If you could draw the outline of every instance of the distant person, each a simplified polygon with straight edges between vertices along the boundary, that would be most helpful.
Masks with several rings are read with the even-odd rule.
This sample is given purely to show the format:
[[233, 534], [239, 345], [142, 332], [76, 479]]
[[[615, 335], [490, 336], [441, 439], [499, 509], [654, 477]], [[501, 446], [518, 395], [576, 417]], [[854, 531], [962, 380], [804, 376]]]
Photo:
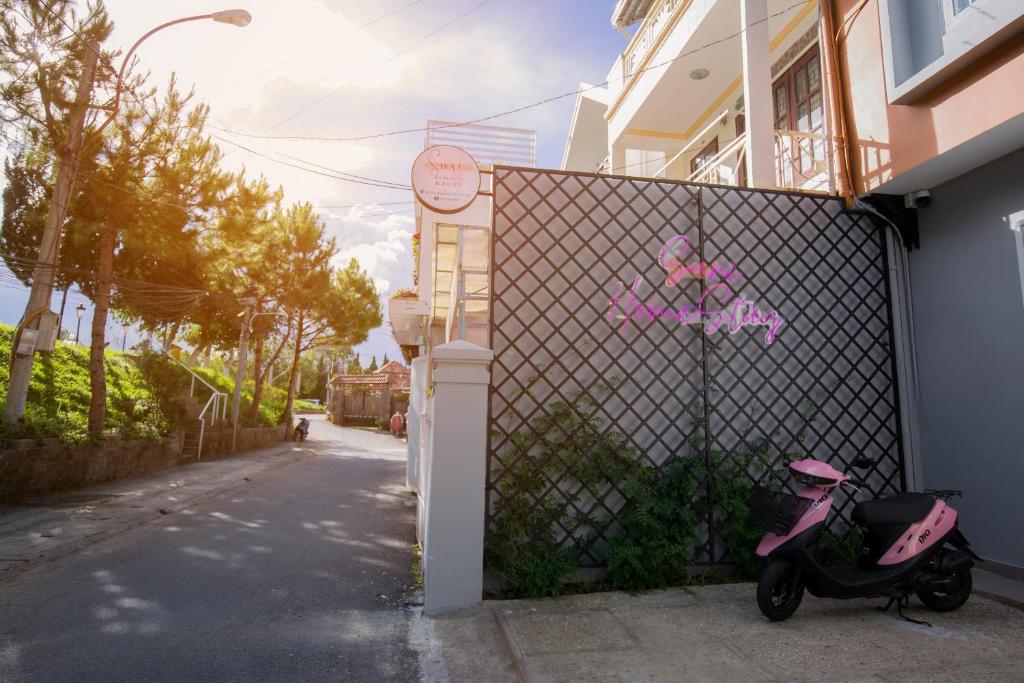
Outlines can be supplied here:
[[397, 437], [401, 435], [404, 430], [404, 420], [401, 412], [396, 410], [396, 412], [392, 417], [390, 423], [390, 432]]

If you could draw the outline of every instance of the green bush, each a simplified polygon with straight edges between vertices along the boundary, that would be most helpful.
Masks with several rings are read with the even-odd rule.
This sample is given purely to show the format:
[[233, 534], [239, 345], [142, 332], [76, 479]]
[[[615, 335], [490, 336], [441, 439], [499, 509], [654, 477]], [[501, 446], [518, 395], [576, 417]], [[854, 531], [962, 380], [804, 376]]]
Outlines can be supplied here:
[[[618, 434], [601, 434], [599, 421], [581, 410], [594, 404], [590, 397], [581, 397], [576, 405], [560, 402], [550, 404], [548, 412], [532, 420], [530, 428], [510, 435], [510, 453], [505, 457], [511, 464], [496, 487], [504, 495], [494, 511], [493, 526], [485, 541], [485, 565], [503, 577], [510, 597], [533, 597], [557, 595], [577, 565], [581, 549], [566, 545], [563, 528], [594, 526], [600, 522], [582, 518], [574, 512], [572, 502], [581, 495], [599, 496], [609, 480], [618, 481], [636, 464], [637, 459]], [[563, 478], [575, 481], [581, 489], [575, 496], [562, 495], [549, 482]]]
[[[104, 359], [107, 388], [106, 428], [114, 430], [124, 439], [158, 439], [185, 423], [186, 404], [191, 378], [185, 369], [162, 354], [148, 351], [136, 356], [107, 350]], [[87, 425], [90, 399], [89, 347], [59, 342], [53, 353], [36, 355], [24, 416], [17, 425], [11, 427], [0, 421], [0, 444], [12, 438], [39, 438], [58, 437], [66, 443], [82, 443], [88, 439]], [[275, 425], [284, 409], [286, 391], [265, 385], [257, 421], [250, 421], [247, 417], [253, 394], [253, 385], [251, 381], [242, 386], [242, 426]], [[13, 328], [0, 325], [0, 396], [6, 395]], [[234, 387], [233, 379], [212, 369], [196, 368], [195, 372], [218, 390], [230, 396]], [[209, 391], [204, 387], [196, 386], [199, 400], [205, 401]], [[307, 402], [295, 401], [296, 409], [316, 408]]]
[[[17, 426], [0, 426], [0, 439], [60, 437], [66, 443], [81, 443], [87, 440], [87, 424], [90, 398], [89, 351], [87, 347], [58, 342], [53, 353], [36, 355], [28, 393], [25, 411]], [[160, 411], [154, 407], [153, 396], [141, 371], [122, 354], [107, 350], [104, 361], [107, 384], [106, 426], [121, 433], [128, 431], [144, 435], [148, 438], [158, 438], [166, 432], [170, 425]], [[8, 381], [13, 328], [0, 325], [0, 392], [5, 396]]]
[[142, 375], [150, 395], [149, 400], [155, 403], [156, 408], [170, 425], [182, 425], [186, 416], [186, 407], [185, 400], [190, 384], [190, 379], [186, 371], [164, 355], [147, 350], [135, 358], [135, 363]]
[[[243, 383], [241, 394], [241, 426], [272, 426], [277, 425], [286, 404], [287, 394], [285, 390], [264, 383], [261, 401], [257, 413], [257, 418], [254, 422], [248, 417], [251, 407], [255, 386], [253, 381], [249, 380]], [[206, 381], [220, 391], [229, 396], [233, 395], [235, 383], [233, 378], [214, 369], [197, 367], [193, 370]], [[296, 399], [293, 403], [293, 410], [318, 408], [312, 404]]]
[[755, 578], [764, 566], [766, 560], [756, 555], [756, 548], [764, 534], [764, 529], [747, 521], [749, 499], [755, 477], [760, 478], [764, 471], [763, 463], [755, 448], [754, 452], [743, 453], [735, 452], [713, 454], [709, 486], [713, 520], [716, 534], [725, 544], [729, 557], [732, 561], [735, 578], [741, 580]]
[[706, 514], [705, 498], [699, 490], [703, 463], [696, 459], [686, 457], [664, 464], [658, 468], [648, 465], [638, 465], [627, 474], [621, 490], [628, 501], [617, 515], [621, 530], [610, 540], [607, 552], [609, 579], [615, 588], [630, 590], [667, 587], [685, 581], [688, 569], [696, 560], [702, 543], [693, 532], [701, 527]]

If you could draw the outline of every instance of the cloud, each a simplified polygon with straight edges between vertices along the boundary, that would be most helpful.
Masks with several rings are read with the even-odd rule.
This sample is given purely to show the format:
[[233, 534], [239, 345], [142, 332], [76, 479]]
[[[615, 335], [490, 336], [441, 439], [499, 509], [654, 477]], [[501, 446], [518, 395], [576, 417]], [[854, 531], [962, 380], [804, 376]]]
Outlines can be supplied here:
[[[509, 109], [574, 89], [581, 80], [602, 80], [622, 42], [608, 24], [609, 2], [521, 3], [491, 2], [430, 39], [419, 42], [423, 37], [476, 4], [476, 0], [426, 0], [355, 33], [353, 29], [409, 2], [352, 3], [347, 0], [246, 0], [254, 21], [243, 29], [207, 21], [172, 27], [149, 38], [137, 54], [158, 84], [175, 72], [183, 88], [195, 83], [198, 98], [211, 104], [211, 122], [235, 131], [285, 133], [312, 136], [348, 136], [423, 127], [428, 119], [466, 120]], [[356, 205], [345, 209], [318, 208], [329, 234], [338, 241], [337, 264], [355, 257], [385, 293], [412, 284], [411, 237], [414, 227], [411, 206], [390, 203], [412, 200], [412, 192], [338, 180], [288, 166], [297, 162], [277, 156], [284, 154], [336, 170], [406, 184], [410, 165], [424, 143], [422, 131], [355, 142], [260, 140], [211, 131], [259, 152], [255, 155], [223, 142], [225, 167], [265, 175], [272, 184], [284, 186], [286, 202], [311, 201], [315, 206]], [[152, 27], [176, 17], [209, 12], [207, 0], [177, 0], [173, 3], [105, 0], [116, 29], [109, 45], [126, 47]], [[573, 100], [569, 98], [494, 121], [494, 125], [538, 129], [538, 153], [542, 163], [558, 164]], [[368, 362], [369, 354], [398, 356], [385, 323], [361, 349]], [[604, 55], [592, 40], [566, 40], [566, 31], [612, 37]], [[273, 126], [303, 109], [307, 110], [280, 126]]]

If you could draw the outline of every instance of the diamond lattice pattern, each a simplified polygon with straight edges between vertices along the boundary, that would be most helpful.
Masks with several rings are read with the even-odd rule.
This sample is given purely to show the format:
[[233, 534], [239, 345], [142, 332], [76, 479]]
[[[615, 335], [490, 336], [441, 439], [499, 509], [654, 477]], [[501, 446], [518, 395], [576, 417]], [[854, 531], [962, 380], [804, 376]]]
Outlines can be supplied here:
[[[530, 422], [555, 401], [573, 402], [582, 392], [603, 392], [595, 410], [605, 429], [616, 431], [654, 465], [689, 454], [695, 431], [707, 425], [705, 456], [742, 450], [764, 440], [773, 443], [776, 468], [785, 457], [812, 455], [841, 467], [860, 454], [881, 459], [867, 479], [876, 496], [903, 489], [901, 444], [895, 391], [884, 237], [869, 219], [842, 213], [842, 202], [834, 198], [619, 177], [497, 167], [494, 172], [492, 369], [488, 487], [490, 514], [505, 502], [497, 486], [512, 465], [511, 433], [530, 431]], [[713, 331], [666, 317], [648, 321], [625, 315], [631, 288], [642, 303], [671, 311], [696, 310], [705, 296], [705, 309], [722, 308], [736, 293], [785, 319], [772, 343], [765, 343], [767, 325]], [[735, 268], [738, 274], [725, 290], [710, 291], [714, 278], [686, 278], [670, 286], [658, 259], [664, 244], [693, 245], [682, 261]], [[580, 519], [613, 518], [624, 499], [611, 481], [601, 495], [583, 494], [567, 472], [546, 482], [545, 490], [570, 500]], [[561, 529], [564, 544], [578, 548], [581, 566], [600, 566], [602, 548], [616, 526], [582, 524]], [[729, 561], [711, 520], [693, 535], [705, 541], [704, 563]], [[848, 517], [852, 502], [841, 492], [836, 505], [840, 517]]]

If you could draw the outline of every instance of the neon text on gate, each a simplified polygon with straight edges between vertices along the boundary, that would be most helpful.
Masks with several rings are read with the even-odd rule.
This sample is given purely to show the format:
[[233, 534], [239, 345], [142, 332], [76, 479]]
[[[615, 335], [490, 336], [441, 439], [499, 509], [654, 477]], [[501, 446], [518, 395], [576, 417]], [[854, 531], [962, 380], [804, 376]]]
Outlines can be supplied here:
[[729, 263], [724, 266], [720, 264], [700, 262], [688, 264], [684, 261], [693, 249], [692, 244], [686, 236], [677, 235], [666, 242], [659, 252], [658, 262], [668, 273], [665, 284], [670, 287], [687, 278], [702, 279], [713, 281], [717, 279], [724, 281], [735, 282], [739, 280], [740, 276], [735, 264]]
[[693, 249], [686, 236], [676, 236], [666, 242], [659, 253], [658, 262], [667, 272], [665, 286], [674, 286], [685, 278], [702, 279], [707, 283], [696, 305], [687, 305], [674, 309], [643, 298], [642, 290], [646, 279], [641, 275], [636, 276], [628, 291], [624, 282], [619, 281], [615, 292], [610, 299], [607, 317], [610, 324], [615, 324], [616, 319], [621, 320], [619, 327], [624, 330], [631, 325], [642, 325], [661, 320], [677, 322], [682, 325], [702, 325], [708, 334], [722, 330], [734, 335], [747, 327], [761, 327], [765, 330], [763, 339], [768, 345], [774, 341], [785, 320], [777, 311], [760, 307], [755, 300], [748, 298], [741, 292], [735, 292], [729, 287], [740, 282], [741, 276], [735, 264], [709, 264], [701, 261], [687, 264], [684, 259]]

